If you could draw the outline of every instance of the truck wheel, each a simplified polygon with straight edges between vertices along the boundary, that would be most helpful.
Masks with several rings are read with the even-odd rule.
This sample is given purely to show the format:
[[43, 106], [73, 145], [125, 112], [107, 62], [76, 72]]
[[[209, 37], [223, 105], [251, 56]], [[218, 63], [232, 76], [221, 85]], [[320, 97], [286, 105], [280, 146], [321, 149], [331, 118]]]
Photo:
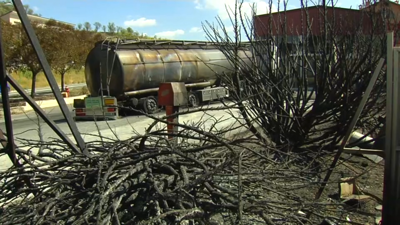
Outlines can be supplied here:
[[196, 94], [192, 93], [190, 93], [188, 97], [189, 105], [189, 107], [198, 107], [199, 105], [199, 99]]
[[158, 105], [155, 97], [146, 97], [148, 98], [144, 99], [143, 104], [143, 108], [144, 112], [148, 114], [152, 114], [156, 112], [158, 109]]

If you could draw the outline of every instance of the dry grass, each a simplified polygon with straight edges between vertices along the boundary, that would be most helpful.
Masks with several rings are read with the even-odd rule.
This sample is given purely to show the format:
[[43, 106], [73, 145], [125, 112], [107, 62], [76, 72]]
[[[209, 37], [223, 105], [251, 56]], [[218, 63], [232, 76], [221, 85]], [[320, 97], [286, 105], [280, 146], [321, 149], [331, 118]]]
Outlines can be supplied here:
[[[73, 88], [70, 89], [70, 97], [72, 97], [84, 95], [88, 95], [90, 94], [86, 86], [83, 87]], [[53, 97], [52, 97], [53, 99], [55, 98]]]
[[[83, 69], [79, 71], [73, 70], [69, 71], [65, 76], [65, 83], [66, 85], [79, 83], [85, 83], [85, 78], [84, 71]], [[31, 89], [32, 77], [30, 72], [25, 72], [19, 71], [17, 72], [13, 72], [12, 75], [19, 83], [22, 87], [26, 89]], [[48, 87], [49, 85], [47, 80], [43, 72], [42, 72], [38, 74], [36, 84], [36, 88], [44, 87]], [[61, 86], [61, 76], [57, 73], [53, 71], [53, 73], [56, 79], [58, 84]]]

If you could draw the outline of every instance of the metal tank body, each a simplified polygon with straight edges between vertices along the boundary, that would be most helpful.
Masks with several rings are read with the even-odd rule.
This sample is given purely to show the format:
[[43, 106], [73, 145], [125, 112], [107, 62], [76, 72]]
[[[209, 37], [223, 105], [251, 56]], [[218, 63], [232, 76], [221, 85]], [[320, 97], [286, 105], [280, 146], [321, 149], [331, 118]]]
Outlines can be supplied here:
[[[109, 84], [110, 95], [120, 97], [130, 92], [158, 88], [160, 83], [165, 82], [185, 82], [186, 84], [208, 82], [212, 86], [217, 80], [216, 73], [229, 72], [233, 72], [233, 67], [222, 52], [215, 48], [183, 48], [179, 45], [175, 46], [148, 48], [138, 45], [122, 45], [113, 50], [102, 49], [100, 45], [96, 45], [90, 52], [87, 57], [85, 71], [87, 86], [92, 96], [96, 96], [100, 94], [100, 83], [103, 82], [103, 90], [107, 90], [107, 84]], [[240, 51], [240, 58], [247, 58], [251, 53], [248, 51]], [[202, 86], [197, 87], [202, 89]]]

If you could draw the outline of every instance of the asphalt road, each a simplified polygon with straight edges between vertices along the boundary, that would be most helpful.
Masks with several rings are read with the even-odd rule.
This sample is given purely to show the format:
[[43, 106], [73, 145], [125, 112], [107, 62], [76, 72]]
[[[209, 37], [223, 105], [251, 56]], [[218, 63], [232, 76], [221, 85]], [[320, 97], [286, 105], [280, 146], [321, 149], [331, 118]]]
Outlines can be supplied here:
[[[31, 132], [31, 130], [38, 130], [39, 124], [43, 126], [43, 131], [47, 133], [45, 133], [45, 137], [55, 137], [55, 135], [49, 134], [52, 130], [41, 118], [39, 121], [34, 110], [24, 114], [17, 114], [12, 116], [14, 132], [17, 138], [23, 134], [25, 134], [22, 136], [26, 138], [27, 130], [31, 139], [37, 140], [38, 136]], [[131, 122], [135, 122], [144, 116], [129, 116], [121, 119], [108, 121], [96, 121], [98, 122], [90, 121], [76, 121], [79, 130], [83, 133], [88, 132], [92, 132], [98, 129], [95, 125], [96, 122], [101, 128], [105, 127], [103, 125], [107, 123], [117, 127], [122, 125], [126, 125], [127, 121]], [[49, 118], [57, 124], [64, 132], [69, 133], [69, 129], [62, 113], [59, 107], [51, 107], [44, 110]], [[1, 129], [5, 130], [5, 125], [3, 120], [0, 124]], [[72, 111], [72, 105], [68, 105], [70, 112]]]
[[[29, 138], [35, 140], [39, 140], [38, 130], [40, 124], [44, 138], [53, 138], [57, 136], [48, 125], [41, 119], [38, 120], [38, 117], [34, 111], [31, 111], [24, 114], [18, 114], [12, 115], [13, 124], [14, 132], [16, 138], [25, 138], [29, 136]], [[92, 133], [98, 130], [110, 129], [111, 128], [113, 129], [131, 124], [133, 127], [137, 127], [137, 124], [142, 124], [146, 121], [149, 122], [148, 118], [143, 115], [130, 115], [132, 116], [123, 117], [119, 119], [115, 120], [103, 121], [77, 121], [76, 123], [78, 128], [81, 133]], [[55, 107], [49, 108], [44, 109], [48, 117], [58, 125], [66, 134], [70, 134], [70, 130], [59, 107]], [[205, 107], [222, 107], [221, 103], [215, 103]], [[165, 115], [165, 111], [162, 111], [153, 115], [154, 116], [160, 117]], [[5, 132], [5, 124], [3, 119], [0, 124], [0, 128]], [[67, 105], [71, 113], [72, 111], [72, 105]], [[182, 109], [185, 111], [186, 109]]]
[[[35, 113], [32, 111], [25, 114], [18, 114], [12, 116], [14, 132], [16, 139], [21, 138], [28, 138], [34, 140], [39, 140], [38, 132], [40, 126], [42, 130], [43, 138], [53, 138], [58, 137], [45, 122], [41, 118], [38, 122], [38, 118]], [[95, 132], [99, 130], [115, 129], [119, 127], [126, 126], [130, 124], [134, 127], [140, 127], [144, 124], [146, 126], [151, 123], [151, 119], [143, 115], [130, 115], [132, 116], [123, 117], [119, 119], [115, 120], [103, 121], [77, 121], [76, 123], [79, 130], [82, 134], [91, 133]], [[49, 118], [55, 122], [66, 134], [71, 134], [70, 130], [59, 107], [54, 107], [52, 108], [48, 108], [44, 110]], [[160, 112], [152, 116], [161, 117], [165, 115], [165, 110]], [[1, 120], [0, 127], [5, 132], [5, 122]], [[221, 105], [217, 103], [210, 106], [211, 107], [217, 107]], [[72, 110], [72, 105], [68, 105], [71, 112]]]
[[[103, 121], [99, 121], [95, 122], [91, 121], [77, 121], [77, 125], [80, 132], [85, 133], [90, 133], [95, 131], [99, 129], [106, 129], [110, 127], [116, 127], [123, 126], [129, 124], [134, 124], [140, 122], [145, 116], [138, 115], [134, 116], [125, 117], [117, 120]], [[38, 124], [42, 124], [43, 126], [43, 131], [47, 131], [52, 132], [52, 130], [45, 124], [43, 120], [38, 123], [38, 119], [35, 113], [32, 111], [25, 114], [17, 114], [12, 116], [13, 122], [13, 126], [15, 131], [15, 135], [23, 134], [27, 134], [27, 130], [33, 130], [37, 130]], [[56, 107], [48, 108], [44, 109], [50, 119], [54, 121], [61, 129], [67, 133], [69, 133], [69, 129], [62, 113], [58, 106]], [[0, 128], [5, 131], [5, 125], [3, 119], [0, 124]], [[155, 114], [155, 116], [161, 116], [165, 115], [165, 111]], [[29, 131], [30, 137], [37, 137], [37, 131], [35, 134]], [[217, 107], [221, 105], [217, 103], [218, 104], [212, 104], [211, 107]], [[72, 112], [72, 105], [68, 105], [70, 112]], [[48, 137], [54, 137], [52, 134]], [[312, 95], [312, 99], [316, 98]], [[23, 135], [24, 137], [27, 135]]]
[[[149, 125], [153, 122], [153, 119], [143, 115], [133, 115], [115, 120], [105, 121], [76, 121], [78, 129], [86, 143], [99, 140], [99, 134], [103, 137], [115, 140], [126, 140], [133, 136], [140, 134], [144, 134]], [[13, 122], [15, 143], [18, 147], [27, 150], [34, 145], [26, 140], [35, 141], [39, 141], [41, 135], [43, 140], [60, 139], [50, 127], [41, 120], [38, 120], [34, 112], [30, 112], [23, 115], [13, 115]], [[222, 119], [214, 129], [220, 130], [235, 124], [235, 121], [230, 114], [223, 110], [212, 110], [214, 111], [192, 113], [180, 116], [180, 123], [185, 123], [190, 125], [190, 123], [197, 123], [196, 127], [200, 127], [208, 131], [215, 123], [217, 119]], [[47, 114], [70, 139], [74, 142], [71, 132], [58, 107], [46, 109]], [[11, 164], [7, 156], [2, 156], [0, 159], [0, 171], [8, 168]], [[152, 115], [156, 117], [161, 117], [165, 115], [165, 110]], [[3, 120], [0, 124], [0, 128], [5, 132], [5, 125]], [[214, 108], [221, 107], [221, 104], [217, 103], [209, 106]], [[235, 127], [243, 127], [236, 123]], [[34, 155], [38, 148], [33, 149]], [[183, 109], [180, 111], [187, 111], [187, 109]], [[68, 108], [72, 109], [71, 104]]]
[[[37, 88], [36, 90], [36, 94], [42, 95], [47, 94], [51, 94], [52, 92], [51, 88], [49, 87], [45, 87], [41, 88]], [[84, 83], [80, 83], [78, 84], [74, 84], [66, 85], [71, 89], [76, 88], [80, 88], [86, 86], [86, 84]], [[16, 98], [20, 97], [19, 93], [16, 91], [11, 91], [9, 94], [10, 97], [12, 98]], [[31, 89], [25, 89], [26, 93], [30, 94]], [[0, 95], [0, 102], [1, 100], [1, 93]]]
[[[153, 119], [143, 115], [133, 115], [115, 120], [103, 121], [77, 121], [76, 124], [85, 142], [99, 141], [99, 134], [103, 137], [115, 140], [126, 140], [133, 136], [140, 134], [144, 134], [149, 125], [153, 122]], [[203, 107], [205, 111], [192, 113], [180, 116], [179, 122], [194, 126], [199, 127], [206, 131], [211, 132], [219, 131], [235, 127], [236, 131], [231, 132], [231, 134], [241, 131], [245, 131], [245, 127], [240, 124], [231, 114], [235, 114], [240, 117], [237, 109], [225, 110], [219, 109], [224, 106], [219, 103], [214, 103]], [[41, 136], [45, 142], [54, 139], [61, 140], [57, 135], [43, 120], [38, 118], [34, 112], [28, 112], [27, 114], [12, 115], [15, 143], [18, 147], [26, 150], [31, 148], [32, 144], [27, 142], [27, 140], [34, 141], [39, 141]], [[50, 119], [55, 122], [58, 127], [74, 142], [69, 128], [59, 108], [58, 107], [44, 109]], [[0, 170], [4, 170], [11, 165], [6, 155], [0, 158]], [[161, 117], [165, 115], [165, 110], [152, 115], [156, 117]], [[4, 121], [1, 120], [0, 127], [5, 132], [5, 126]], [[68, 105], [71, 112], [72, 110], [72, 105]], [[182, 109], [181, 112], [187, 111], [189, 109]], [[205, 110], [212, 107], [215, 110]], [[209, 130], [212, 126], [214, 130]]]

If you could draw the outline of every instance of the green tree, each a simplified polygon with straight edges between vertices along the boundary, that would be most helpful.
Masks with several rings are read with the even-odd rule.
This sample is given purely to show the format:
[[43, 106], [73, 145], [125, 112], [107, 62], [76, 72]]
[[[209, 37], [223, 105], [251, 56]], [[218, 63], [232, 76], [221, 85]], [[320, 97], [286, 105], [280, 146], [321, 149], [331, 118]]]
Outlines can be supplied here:
[[105, 39], [104, 34], [85, 31], [86, 30], [76, 30], [74, 35], [75, 37], [75, 43], [79, 40], [79, 45], [75, 44], [73, 44], [71, 48], [73, 48], [70, 50], [74, 52], [75, 53], [71, 53], [74, 58], [74, 68], [79, 69], [80, 69], [85, 65], [85, 61], [87, 56], [89, 52], [93, 47], [95, 43], [99, 41]]
[[14, 10], [13, 4], [12, 4], [11, 0], [3, 0], [5, 1], [0, 1], [0, 15], [2, 15]]
[[[1, 1], [0, 2], [0, 15], [3, 15], [11, 11], [15, 10], [14, 7], [14, 6], [11, 0], [3, 0]], [[42, 16], [39, 14], [34, 12], [34, 8], [33, 10], [29, 5], [25, 4], [24, 7], [25, 10], [28, 15]]]
[[116, 32], [122, 36], [129, 36], [129, 35], [126, 30], [127, 29], [122, 28], [118, 31], [120, 32]]
[[[34, 99], [36, 88], [36, 79], [38, 74], [42, 69], [35, 52], [24, 30], [20, 24], [14, 25], [16, 29], [18, 34], [20, 34], [20, 38], [17, 38], [13, 44], [13, 49], [10, 53], [10, 58], [15, 59], [17, 67], [21, 70], [26, 72], [30, 72], [32, 76], [32, 80], [31, 95]], [[54, 42], [54, 32], [52, 28], [40, 26], [35, 22], [31, 22], [43, 50], [49, 63], [52, 64], [53, 60], [57, 57], [57, 53], [53, 51], [54, 46], [61, 44]]]
[[17, 61], [18, 59], [14, 53], [17, 42], [16, 42], [19, 38], [19, 36], [16, 27], [5, 21], [1, 20], [1, 25], [2, 31], [1, 36], [2, 34], [2, 43], [4, 54], [6, 66], [7, 70], [11, 71], [16, 69], [17, 67]]
[[47, 57], [51, 57], [51, 65], [54, 70], [61, 75], [61, 90], [64, 90], [65, 86], [65, 74], [69, 71], [74, 67], [75, 63], [74, 63], [78, 57], [76, 51], [78, 48], [76, 45], [77, 41], [75, 29], [71, 26], [67, 25], [54, 21], [50, 21], [46, 23], [48, 29], [53, 29], [54, 31], [49, 33], [51, 36], [52, 44], [49, 44], [48, 49]]
[[121, 33], [123, 30], [123, 28], [119, 26], [116, 27], [116, 32], [119, 33]]
[[106, 32], [107, 30], [107, 28], [104, 24], [102, 27], [103, 32]]
[[26, 12], [28, 15], [40, 16], [42, 15], [34, 12], [34, 9], [30, 8], [30, 6], [28, 5], [24, 5], [24, 8]]
[[109, 22], [108, 25], [108, 32], [113, 33], [111, 34], [115, 33], [117, 28], [116, 27], [115, 23], [111, 22]]
[[92, 25], [94, 25], [94, 28], [95, 32], [98, 32], [102, 26], [101, 23], [97, 22], [96, 22]]
[[89, 22], [85, 22], [84, 25], [83, 24], [85, 30], [87, 31], [91, 31], [92, 29], [92, 27], [90, 23]]
[[128, 34], [133, 34], [134, 31], [133, 30], [131, 27], [128, 27], [126, 30]]
[[82, 30], [83, 28], [83, 26], [80, 22], [77, 26], [78, 31], [79, 30]]

